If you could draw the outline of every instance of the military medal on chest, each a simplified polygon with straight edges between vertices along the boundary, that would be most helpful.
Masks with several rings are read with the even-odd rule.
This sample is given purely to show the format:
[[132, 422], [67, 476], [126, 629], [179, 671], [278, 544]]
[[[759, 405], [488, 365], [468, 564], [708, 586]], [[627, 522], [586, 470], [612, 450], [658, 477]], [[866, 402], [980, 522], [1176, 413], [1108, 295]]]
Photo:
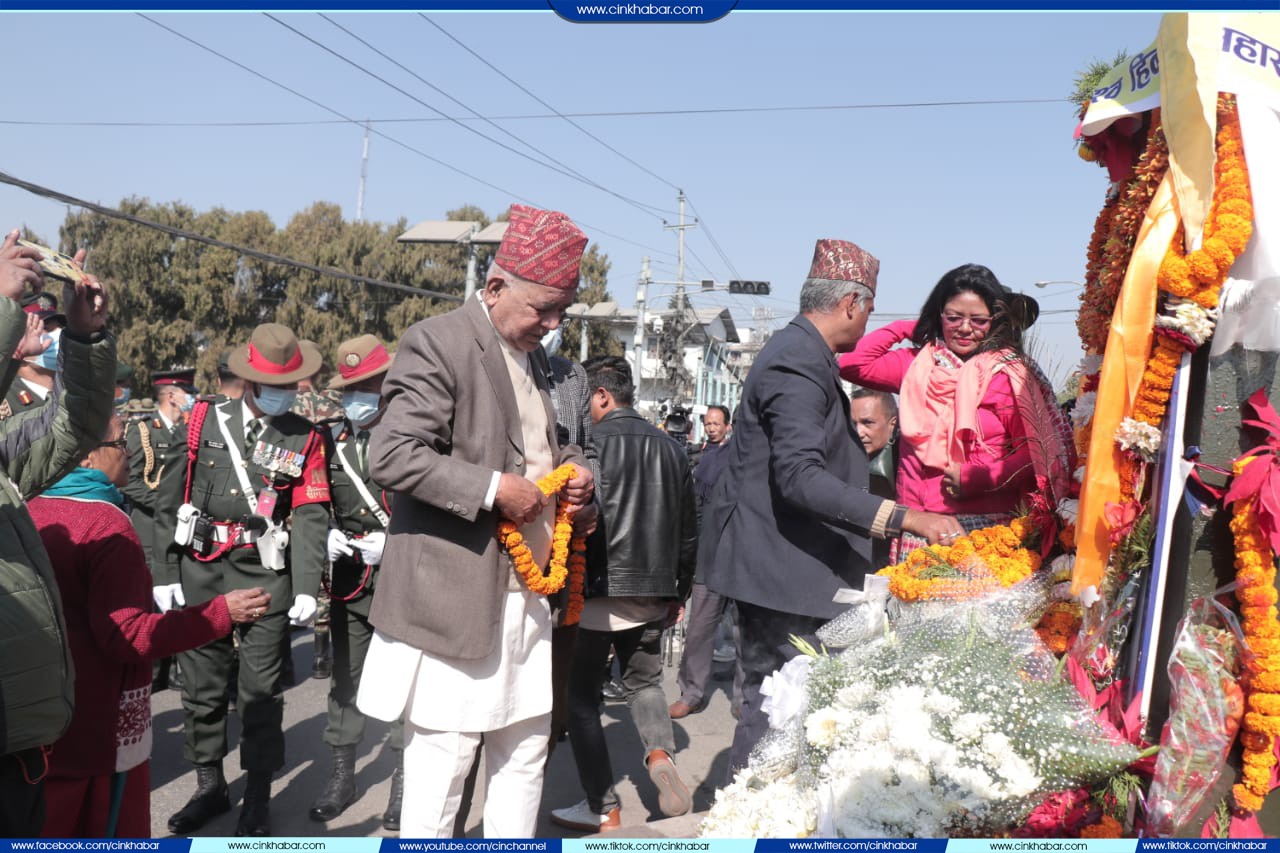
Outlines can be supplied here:
[[291, 478], [301, 476], [305, 459], [304, 455], [290, 450], [272, 445], [263, 440], [258, 440], [253, 450], [252, 459], [254, 464], [274, 474], [283, 474]]

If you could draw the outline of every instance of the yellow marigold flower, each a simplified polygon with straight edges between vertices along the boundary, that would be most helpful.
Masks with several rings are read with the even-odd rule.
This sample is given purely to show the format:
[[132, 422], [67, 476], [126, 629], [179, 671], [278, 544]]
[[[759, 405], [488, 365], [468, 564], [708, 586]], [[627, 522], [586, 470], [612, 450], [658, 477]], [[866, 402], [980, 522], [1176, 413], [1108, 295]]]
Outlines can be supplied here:
[[[1248, 697], [1247, 704], [1249, 709], [1273, 717], [1280, 716], [1280, 695], [1263, 692], [1256, 692]], [[1273, 753], [1271, 757], [1273, 764], [1276, 758]]]

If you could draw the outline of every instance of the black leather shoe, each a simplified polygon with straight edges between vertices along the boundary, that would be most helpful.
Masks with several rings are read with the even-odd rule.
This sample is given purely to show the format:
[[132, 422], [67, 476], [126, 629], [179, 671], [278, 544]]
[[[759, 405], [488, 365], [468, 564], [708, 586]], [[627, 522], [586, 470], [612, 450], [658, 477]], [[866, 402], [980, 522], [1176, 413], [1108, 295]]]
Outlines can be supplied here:
[[271, 773], [263, 771], [249, 771], [242, 809], [235, 832], [236, 837], [262, 837], [271, 835], [269, 812]]
[[206, 765], [196, 765], [197, 789], [186, 805], [168, 820], [168, 828], [171, 833], [181, 836], [188, 836], [202, 828], [209, 820], [230, 810], [230, 805], [227, 784], [223, 775], [221, 761]]
[[618, 680], [614, 679], [605, 683], [601, 691], [602, 697], [605, 701], [614, 702], [624, 701], [626, 698], [626, 690]]
[[355, 769], [356, 745], [333, 746], [333, 768], [327, 784], [309, 811], [309, 817], [314, 821], [326, 822], [340, 815], [356, 800]]
[[331, 648], [330, 635], [328, 631], [316, 633], [314, 639], [314, 657], [311, 675], [316, 679], [327, 679], [332, 675], [333, 663]]
[[400, 820], [403, 800], [404, 778], [403, 751], [397, 751], [398, 763], [391, 779], [391, 789], [387, 807], [382, 817], [382, 825], [385, 830], [398, 832], [400, 828]]

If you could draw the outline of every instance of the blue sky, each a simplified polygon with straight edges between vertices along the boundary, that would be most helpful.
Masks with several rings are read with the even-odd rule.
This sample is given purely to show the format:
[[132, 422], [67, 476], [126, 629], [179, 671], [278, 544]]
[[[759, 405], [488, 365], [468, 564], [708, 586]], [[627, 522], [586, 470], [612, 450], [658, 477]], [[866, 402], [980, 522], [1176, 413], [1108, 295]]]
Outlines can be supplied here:
[[[895, 314], [913, 314], [942, 272], [968, 261], [988, 264], [1006, 284], [1041, 296], [1044, 311], [1073, 309], [1079, 290], [1069, 284], [1034, 290], [1036, 280], [1080, 280], [1089, 232], [1106, 190], [1104, 172], [1074, 156], [1074, 107], [1064, 102], [808, 111], [581, 117], [576, 122], [659, 177], [641, 170], [558, 118], [504, 119], [498, 125], [609, 190], [665, 212], [655, 214], [533, 163], [446, 121], [375, 124], [375, 128], [501, 188], [490, 188], [374, 136], [371, 141], [364, 217], [380, 221], [434, 219], [467, 202], [496, 215], [518, 196], [575, 217], [612, 260], [611, 291], [630, 306], [643, 255], [652, 256], [656, 278], [675, 279], [675, 237], [660, 220], [676, 221], [676, 185], [683, 188], [707, 227], [688, 230], [688, 279], [769, 279], [771, 299], [695, 294], [695, 305], [727, 304], [740, 325], [751, 324], [753, 308], [771, 308], [779, 323], [792, 315], [816, 237], [852, 239], [882, 259], [875, 325]], [[735, 13], [706, 25], [574, 25], [546, 13], [431, 13], [431, 20], [564, 114], [1060, 98], [1086, 62], [1146, 47], [1160, 25], [1157, 14]], [[268, 213], [278, 225], [317, 199], [335, 202], [354, 217], [364, 130], [349, 123], [279, 127], [40, 127], [0, 124], [0, 172], [113, 206], [127, 195]], [[132, 14], [6, 14], [0, 113], [7, 119], [158, 122], [315, 121], [334, 117]], [[258, 13], [157, 15], [156, 19], [348, 116], [364, 119], [434, 118], [439, 114], [363, 73]], [[336, 22], [486, 117], [544, 114], [548, 111], [416, 14], [334, 14]], [[315, 14], [289, 14], [281, 19], [452, 117], [470, 114]], [[27, 224], [54, 242], [66, 208], [0, 184], [0, 225]], [[1072, 368], [1080, 355], [1070, 314], [1045, 313], [1041, 322], [1041, 360], [1059, 378]], [[467, 124], [518, 149], [521, 145], [490, 125]]]

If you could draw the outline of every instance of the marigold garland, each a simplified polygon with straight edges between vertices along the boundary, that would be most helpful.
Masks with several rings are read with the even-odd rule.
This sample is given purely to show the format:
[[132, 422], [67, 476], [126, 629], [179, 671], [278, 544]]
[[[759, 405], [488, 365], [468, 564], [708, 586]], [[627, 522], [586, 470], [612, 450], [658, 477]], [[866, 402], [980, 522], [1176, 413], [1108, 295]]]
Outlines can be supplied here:
[[[572, 512], [568, 505], [561, 504], [557, 508], [547, 575], [538, 567], [529, 548], [515, 523], [505, 518], [498, 523], [497, 537], [510, 556], [514, 567], [528, 589], [538, 594], [553, 595], [569, 584], [569, 600], [566, 610], [565, 625], [577, 624], [584, 602], [585, 555], [586, 543], [584, 537], [574, 537]], [[557, 495], [575, 475], [575, 465], [564, 464], [537, 482], [537, 486], [548, 498]]]
[[[1221, 289], [1232, 266], [1251, 236], [1253, 212], [1247, 165], [1243, 149], [1235, 99], [1222, 95], [1218, 102], [1217, 154], [1214, 167], [1215, 185], [1201, 248], [1184, 254], [1185, 235], [1180, 225], [1157, 272], [1157, 287], [1171, 296], [1192, 301], [1206, 309], [1217, 308]], [[1184, 353], [1196, 348], [1185, 336], [1157, 327], [1154, 348], [1138, 389], [1132, 418], [1159, 428], [1165, 418], [1173, 380]]]
[[1089, 264], [1086, 270], [1085, 287], [1077, 320], [1077, 327], [1085, 351], [1100, 353], [1105, 349], [1111, 321], [1136, 238], [1156, 190], [1168, 167], [1168, 148], [1160, 122], [1160, 110], [1153, 110], [1146, 147], [1130, 180], [1118, 193], [1105, 238], [1100, 238], [1101, 224], [1106, 219], [1107, 207], [1100, 216], [1090, 243]]
[[1030, 576], [1042, 564], [1039, 554], [1022, 546], [1035, 529], [1028, 517], [1016, 518], [1006, 526], [996, 526], [975, 531], [959, 538], [951, 546], [935, 545], [915, 549], [900, 563], [877, 572], [890, 578], [890, 592], [900, 600], [971, 598], [999, 587], [1009, 587]]
[[[1277, 618], [1275, 555], [1258, 525], [1255, 499], [1235, 502], [1230, 527], [1234, 537], [1236, 553], [1236, 598], [1239, 603], [1245, 639], [1256, 658], [1254, 667], [1245, 678], [1246, 708], [1241, 735], [1243, 769], [1242, 781], [1232, 788], [1237, 808], [1247, 811], [1257, 810], [1270, 790], [1271, 767], [1275, 766], [1275, 739], [1280, 732], [1280, 622]], [[1270, 464], [1255, 457], [1235, 462], [1234, 472], [1237, 476], [1250, 464]]]

